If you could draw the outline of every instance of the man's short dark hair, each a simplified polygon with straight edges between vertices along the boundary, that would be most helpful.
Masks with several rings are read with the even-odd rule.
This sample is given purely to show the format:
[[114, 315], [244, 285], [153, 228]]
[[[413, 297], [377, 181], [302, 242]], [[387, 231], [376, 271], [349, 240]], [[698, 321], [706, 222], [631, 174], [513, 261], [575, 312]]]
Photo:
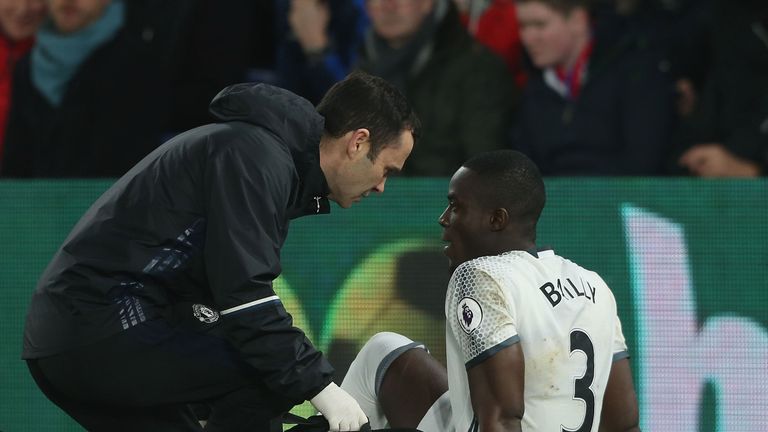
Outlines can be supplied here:
[[500, 150], [477, 154], [462, 165], [479, 176], [481, 184], [477, 191], [478, 202], [483, 206], [489, 208], [505, 208], [512, 219], [518, 223], [529, 226], [534, 239], [536, 226], [546, 201], [545, 185], [539, 170], [533, 161], [520, 152], [511, 150]]
[[325, 132], [332, 137], [338, 138], [351, 131], [364, 127], [370, 131], [371, 148], [368, 154], [369, 159], [374, 160], [383, 148], [394, 143], [405, 129], [411, 131], [415, 140], [419, 134], [421, 126], [419, 119], [402, 93], [396, 88], [383, 79], [357, 70], [334, 85], [325, 95], [316, 109], [325, 119]]

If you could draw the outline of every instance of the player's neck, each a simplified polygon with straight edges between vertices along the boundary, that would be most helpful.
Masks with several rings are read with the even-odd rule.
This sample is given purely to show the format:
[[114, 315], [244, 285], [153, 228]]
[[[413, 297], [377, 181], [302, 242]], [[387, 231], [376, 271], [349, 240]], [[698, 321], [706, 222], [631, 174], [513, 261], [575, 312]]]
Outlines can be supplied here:
[[497, 255], [508, 252], [513, 251], [527, 251], [535, 249], [535, 242], [528, 240], [517, 238], [515, 239], [508, 239], [505, 241], [499, 243], [496, 247], [492, 248], [492, 253], [489, 255]]

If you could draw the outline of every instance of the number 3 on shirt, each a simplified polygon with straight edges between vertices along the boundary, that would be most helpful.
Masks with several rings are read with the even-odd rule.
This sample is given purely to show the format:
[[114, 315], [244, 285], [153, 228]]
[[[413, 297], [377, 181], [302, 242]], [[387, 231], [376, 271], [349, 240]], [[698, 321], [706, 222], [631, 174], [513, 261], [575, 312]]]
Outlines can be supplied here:
[[588, 334], [580, 329], [573, 329], [570, 334], [570, 351], [572, 356], [574, 351], [580, 351], [584, 353], [586, 357], [586, 369], [584, 374], [579, 378], [575, 379], [574, 388], [574, 398], [583, 400], [586, 406], [584, 419], [581, 425], [578, 429], [572, 429], [562, 428], [562, 432], [590, 432], [594, 421], [595, 405], [594, 395], [590, 387], [594, 377], [594, 350], [592, 342]]

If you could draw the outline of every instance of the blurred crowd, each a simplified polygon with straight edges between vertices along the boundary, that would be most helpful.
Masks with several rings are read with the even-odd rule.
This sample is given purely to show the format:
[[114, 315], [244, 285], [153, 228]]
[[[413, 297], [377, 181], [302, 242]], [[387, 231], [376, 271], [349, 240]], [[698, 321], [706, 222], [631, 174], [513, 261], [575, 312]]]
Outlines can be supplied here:
[[475, 152], [512, 147], [530, 156], [547, 176], [657, 176], [758, 177], [768, 174], [768, 0], [0, 0], [0, 178], [118, 177], [165, 140], [179, 132], [210, 122], [207, 104], [226, 85], [241, 82], [262, 82], [286, 88], [316, 103], [329, 87], [357, 68], [385, 78], [403, 91], [421, 118], [424, 131], [403, 173], [412, 176], [448, 176]]

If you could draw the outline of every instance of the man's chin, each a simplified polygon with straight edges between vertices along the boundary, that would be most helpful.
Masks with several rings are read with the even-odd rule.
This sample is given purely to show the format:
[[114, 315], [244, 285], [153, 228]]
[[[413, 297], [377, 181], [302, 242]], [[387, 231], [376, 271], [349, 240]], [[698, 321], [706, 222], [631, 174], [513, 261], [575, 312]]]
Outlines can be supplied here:
[[354, 201], [353, 199], [339, 199], [333, 196], [334, 195], [330, 195], [329, 194], [328, 199], [336, 203], [339, 207], [344, 208], [350, 208], [352, 205]]
[[453, 273], [457, 266], [455, 263], [454, 259], [449, 255], [447, 254], [445, 254], [448, 262], [449, 274], [453, 274]]
[[358, 196], [351, 199], [346, 202], [346, 205], [342, 205], [343, 208], [348, 208], [355, 204], [362, 202], [363, 196]]
[[462, 260], [448, 256], [447, 255], [448, 260], [449, 274], [451, 274], [452, 275], [457, 268], [467, 260]]
[[453, 274], [458, 266], [453, 264], [453, 262], [449, 260], [449, 275], [453, 275]]

